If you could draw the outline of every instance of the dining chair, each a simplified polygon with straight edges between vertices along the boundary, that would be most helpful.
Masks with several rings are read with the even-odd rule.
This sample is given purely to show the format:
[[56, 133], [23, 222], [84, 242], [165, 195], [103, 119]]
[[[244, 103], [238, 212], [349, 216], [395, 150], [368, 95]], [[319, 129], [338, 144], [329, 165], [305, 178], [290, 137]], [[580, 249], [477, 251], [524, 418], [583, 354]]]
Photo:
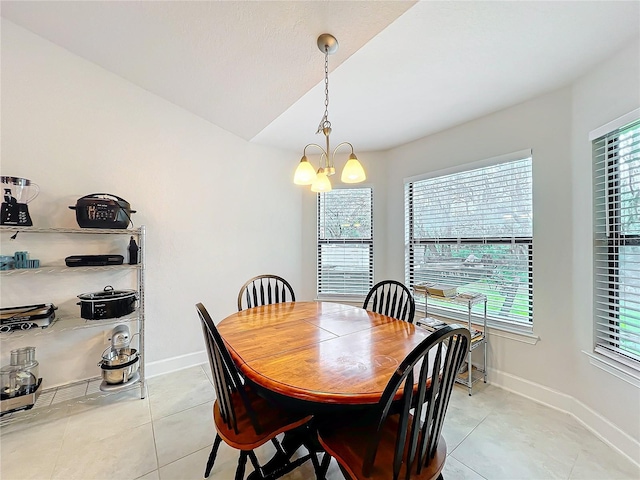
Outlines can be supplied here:
[[[377, 405], [359, 418], [340, 417], [320, 422], [318, 432], [319, 441], [327, 453], [336, 459], [345, 477], [358, 480], [423, 479], [441, 479], [447, 451], [441, 432], [457, 371], [464, 360], [468, 351], [470, 336], [468, 329], [455, 325], [449, 325], [431, 334], [406, 356], [388, 383]], [[323, 458], [322, 468], [325, 475], [328, 464]]]
[[267, 274], [254, 277], [247, 281], [241, 288], [238, 295], [238, 311], [258, 306], [284, 302], [295, 302], [295, 295], [292, 287], [284, 278], [275, 275]]
[[415, 301], [413, 296], [409, 289], [403, 284], [394, 280], [385, 280], [374, 285], [367, 295], [362, 308], [412, 323], [413, 323], [415, 312]]
[[[304, 455], [292, 461], [289, 460], [276, 436], [294, 429], [308, 426], [312, 416], [283, 409], [258, 396], [249, 384], [243, 382], [222, 338], [203, 304], [199, 302], [196, 306], [200, 318], [216, 393], [213, 411], [214, 424], [217, 432], [206, 467], [204, 477], [208, 477], [213, 467], [217, 453], [222, 440], [231, 447], [241, 450], [235, 476], [236, 480], [243, 480], [247, 458], [251, 461], [255, 471], [251, 474], [251, 478], [266, 480], [279, 478], [308, 460], [312, 460], [315, 471], [319, 473], [319, 465], [315, 454]], [[260, 464], [253, 450], [269, 442], [272, 442], [283, 461], [274, 471], [268, 472]]]

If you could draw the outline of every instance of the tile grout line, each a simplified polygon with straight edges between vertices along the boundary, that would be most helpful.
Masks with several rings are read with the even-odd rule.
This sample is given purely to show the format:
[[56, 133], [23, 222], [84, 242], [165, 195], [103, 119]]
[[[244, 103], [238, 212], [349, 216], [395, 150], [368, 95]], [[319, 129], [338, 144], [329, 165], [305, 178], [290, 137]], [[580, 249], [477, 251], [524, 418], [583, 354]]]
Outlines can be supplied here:
[[151, 425], [155, 456], [156, 460], [156, 469], [144, 475], [147, 475], [152, 472], [157, 470], [158, 475], [158, 479], [160, 479], [160, 468], [156, 438], [155, 426], [151, 406], [151, 392], [148, 383], [145, 386], [147, 394], [147, 403], [149, 412], [149, 416]]
[[[464, 442], [492, 413], [494, 413], [492, 409], [491, 411], [484, 416], [471, 430], [468, 434], [463, 437], [463, 438], [454, 449], [450, 452], [448, 452], [447, 457], [452, 456], [453, 454]], [[461, 460], [453, 456], [454, 459], [476, 474], [482, 478], [486, 480], [486, 478], [478, 472], [472, 467], [468, 465]]]
[[69, 418], [68, 412], [70, 407], [67, 405], [65, 405], [66, 409], [65, 416], [64, 415], [65, 421], [64, 431], [62, 435], [62, 440], [58, 446], [58, 451], [56, 455], [53, 467], [50, 476], [50, 480], [54, 480], [54, 476], [59, 463], [62, 451], [62, 448], [65, 442], [70, 421], [70, 416]]

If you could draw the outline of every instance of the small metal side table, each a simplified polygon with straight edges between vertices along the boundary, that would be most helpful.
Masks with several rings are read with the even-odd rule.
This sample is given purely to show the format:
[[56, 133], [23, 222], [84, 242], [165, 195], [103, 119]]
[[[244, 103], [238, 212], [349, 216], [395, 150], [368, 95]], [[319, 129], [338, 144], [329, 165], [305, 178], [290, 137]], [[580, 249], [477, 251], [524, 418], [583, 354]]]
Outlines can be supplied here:
[[[487, 297], [484, 295], [459, 294], [453, 297], [444, 297], [432, 295], [425, 291], [419, 293], [424, 294], [425, 300], [425, 316], [428, 316], [428, 302], [429, 298], [435, 299], [442, 301], [467, 306], [468, 318], [467, 322], [469, 330], [473, 333], [472, 318], [472, 306], [479, 304], [483, 304], [483, 330], [480, 336], [472, 337], [467, 359], [468, 377], [465, 378], [464, 374], [458, 374], [455, 381], [468, 387], [469, 396], [471, 396], [473, 384], [482, 379], [486, 384], [487, 378]], [[479, 347], [483, 348], [483, 361], [482, 370], [477, 370], [475, 377], [473, 373], [472, 360], [472, 352]]]

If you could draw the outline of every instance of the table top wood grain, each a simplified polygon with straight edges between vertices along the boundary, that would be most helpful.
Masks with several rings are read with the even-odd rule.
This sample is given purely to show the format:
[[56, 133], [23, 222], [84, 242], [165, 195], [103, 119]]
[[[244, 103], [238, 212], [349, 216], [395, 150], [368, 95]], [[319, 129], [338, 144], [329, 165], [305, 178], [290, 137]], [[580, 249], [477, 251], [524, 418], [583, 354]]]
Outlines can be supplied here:
[[406, 322], [348, 305], [326, 302], [290, 302], [251, 308], [234, 314], [219, 322], [218, 328], [234, 360], [246, 377], [261, 387], [293, 399], [325, 404], [362, 405], [377, 403], [388, 381], [407, 354], [430, 334], [426, 331]]

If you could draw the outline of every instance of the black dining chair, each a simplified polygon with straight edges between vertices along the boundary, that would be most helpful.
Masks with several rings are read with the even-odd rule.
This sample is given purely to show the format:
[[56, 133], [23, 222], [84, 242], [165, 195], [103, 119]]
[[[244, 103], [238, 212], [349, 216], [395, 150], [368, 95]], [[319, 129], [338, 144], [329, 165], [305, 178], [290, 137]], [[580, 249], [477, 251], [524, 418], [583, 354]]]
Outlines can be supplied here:
[[[294, 429], [307, 427], [313, 416], [284, 409], [269, 402], [256, 394], [249, 384], [243, 382], [222, 338], [203, 304], [199, 302], [196, 306], [200, 318], [213, 378], [216, 395], [213, 410], [214, 424], [217, 432], [206, 467], [204, 477], [208, 477], [213, 467], [219, 446], [222, 440], [231, 447], [241, 451], [235, 476], [236, 480], [243, 480], [247, 458], [250, 460], [255, 470], [251, 475], [251, 479], [276, 479], [289, 472], [308, 460], [312, 460], [315, 471], [319, 473], [319, 465], [315, 454], [304, 455], [290, 462], [276, 436]], [[260, 464], [253, 450], [270, 441], [273, 443], [282, 461], [278, 468], [268, 472]]]
[[[340, 417], [319, 422], [318, 435], [320, 443], [327, 453], [336, 459], [346, 478], [360, 480], [441, 479], [447, 452], [446, 445], [441, 433], [456, 374], [467, 354], [470, 341], [470, 330], [456, 325], [450, 325], [436, 331], [419, 344], [402, 362], [388, 383], [378, 404], [366, 414], [359, 418]], [[325, 475], [328, 462], [323, 459], [322, 468]], [[394, 400], [397, 394], [401, 394], [399, 400]]]
[[367, 295], [362, 308], [412, 323], [413, 323], [415, 312], [415, 301], [413, 296], [409, 289], [403, 284], [394, 280], [385, 280], [374, 285]]
[[295, 296], [292, 286], [283, 278], [275, 275], [267, 274], [257, 276], [247, 281], [240, 290], [238, 296], [238, 311], [253, 307], [277, 303], [290, 302], [295, 302]]

